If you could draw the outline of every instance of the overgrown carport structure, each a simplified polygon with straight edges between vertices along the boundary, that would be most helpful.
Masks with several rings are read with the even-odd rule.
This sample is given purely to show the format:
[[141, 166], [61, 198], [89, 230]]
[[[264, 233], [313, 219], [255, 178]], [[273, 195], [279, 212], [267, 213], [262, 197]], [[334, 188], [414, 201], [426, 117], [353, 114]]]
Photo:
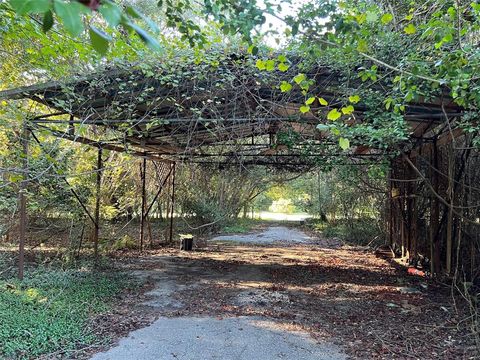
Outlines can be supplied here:
[[[401, 255], [415, 261], [422, 255], [432, 259], [431, 270], [439, 272], [443, 256], [446, 270], [450, 273], [453, 256], [452, 248], [456, 235], [458, 245], [464, 233], [475, 224], [476, 214], [477, 208], [465, 205], [467, 188], [470, 194], [479, 190], [465, 181], [476, 181], [472, 177], [462, 182], [451, 180], [468, 172], [468, 166], [475, 166], [470, 157], [470, 150], [461, 154], [453, 148], [447, 152], [447, 171], [438, 164], [440, 150], [456, 143], [468, 144], [472, 140], [457, 127], [456, 120], [463, 110], [448, 100], [435, 99], [428, 102], [411, 102], [405, 109], [404, 115], [410, 138], [394, 149], [353, 141], [349, 151], [342, 151], [335, 136], [325, 131], [319, 131], [316, 126], [325, 121], [326, 114], [331, 108], [339, 107], [349, 93], [344, 75], [325, 67], [313, 66], [306, 73], [306, 79], [312, 80], [309, 92], [325, 99], [329, 106], [321, 106], [318, 97], [304, 114], [298, 110], [306, 101], [299, 86], [285, 93], [278, 88], [282, 80], [290, 81], [300, 70], [293, 64], [287, 72], [271, 71], [260, 72], [245, 58], [233, 55], [226, 57], [223, 65], [203, 63], [180, 65], [130, 66], [112, 69], [67, 83], [53, 82], [0, 92], [1, 99], [30, 99], [42, 106], [25, 121], [23, 141], [25, 156], [28, 152], [28, 134], [43, 131], [56, 137], [98, 148], [97, 197], [94, 215], [82, 204], [95, 227], [95, 253], [98, 246], [100, 181], [102, 165], [102, 150], [125, 152], [142, 158], [142, 208], [140, 232], [140, 249], [144, 244], [144, 223], [153, 203], [147, 204], [145, 191], [146, 161], [151, 160], [164, 167], [164, 183], [175, 174], [175, 163], [187, 161], [193, 163], [243, 166], [260, 165], [276, 167], [291, 171], [307, 171], [316, 165], [336, 160], [333, 164], [363, 164], [387, 160], [392, 161], [387, 222], [391, 246], [399, 248]], [[26, 222], [26, 208], [24, 192], [28, 182], [28, 177], [22, 182], [20, 194], [20, 268], [22, 272]], [[367, 107], [359, 103], [346, 123], [350, 125], [362, 123]], [[476, 268], [475, 259], [478, 254], [478, 239], [471, 235], [470, 248], [471, 276]], [[462, 157], [464, 166], [457, 169], [451, 163], [456, 156]], [[171, 215], [173, 222], [173, 185]], [[463, 195], [456, 195], [460, 186]], [[154, 197], [154, 202], [162, 189]]]

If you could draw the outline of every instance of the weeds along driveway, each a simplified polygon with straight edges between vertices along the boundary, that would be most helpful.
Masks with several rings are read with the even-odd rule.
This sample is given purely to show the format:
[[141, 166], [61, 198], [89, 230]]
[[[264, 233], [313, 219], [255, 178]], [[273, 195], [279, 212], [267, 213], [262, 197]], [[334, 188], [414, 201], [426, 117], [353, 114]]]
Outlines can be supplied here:
[[[222, 239], [221, 243], [211, 242], [208, 247], [191, 252], [168, 249], [160, 250], [142, 258], [132, 259], [124, 265], [126, 269], [138, 277], [151, 279], [154, 287], [146, 294], [146, 300], [135, 306], [155, 313], [158, 319], [148, 326], [131, 333], [111, 349], [96, 355], [92, 359], [340, 359], [347, 357], [360, 358], [464, 358], [472, 351], [465, 328], [453, 326], [459, 319], [450, 304], [448, 291], [419, 279], [407, 277], [405, 272], [364, 250], [343, 246], [334, 241], [312, 238], [298, 230], [292, 229], [301, 234], [302, 241], [269, 241], [257, 232], [251, 236], [262, 240], [265, 244], [251, 243], [243, 244]], [[277, 233], [278, 229], [266, 228], [263, 233]]]

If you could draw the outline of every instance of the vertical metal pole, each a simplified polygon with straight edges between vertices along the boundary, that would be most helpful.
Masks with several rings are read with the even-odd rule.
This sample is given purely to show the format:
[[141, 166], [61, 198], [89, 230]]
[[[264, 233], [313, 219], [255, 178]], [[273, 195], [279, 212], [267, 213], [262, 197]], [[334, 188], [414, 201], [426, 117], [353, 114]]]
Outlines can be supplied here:
[[22, 164], [23, 172], [23, 176], [22, 180], [20, 184], [19, 194], [20, 230], [19, 249], [18, 272], [18, 277], [21, 281], [24, 276], [24, 255], [26, 236], [27, 221], [26, 198], [26, 192], [28, 180], [28, 146], [29, 132], [26, 120], [24, 121], [23, 126], [22, 145], [23, 149], [22, 156], [23, 154]]
[[171, 203], [170, 222], [170, 227], [169, 240], [171, 244], [173, 241], [173, 214], [174, 210], [175, 194], [175, 176], [176, 168], [176, 164], [174, 161], [173, 165], [172, 176], [172, 186]]
[[144, 157], [142, 162], [140, 166], [140, 171], [142, 186], [142, 195], [141, 193], [142, 198], [141, 209], [140, 230], [140, 251], [143, 251], [144, 235], [145, 210], [146, 202], [146, 158]]
[[[411, 195], [410, 202], [412, 211], [411, 215], [410, 228], [410, 244], [411, 248], [410, 253], [413, 254], [413, 258], [415, 261], [418, 260], [418, 237], [419, 233], [418, 228], [418, 208], [417, 193], [418, 189], [416, 180], [410, 184], [411, 188]], [[410, 179], [414, 180], [416, 176], [414, 169], [410, 168], [411, 172], [410, 173]], [[412, 158], [412, 162], [418, 167], [417, 162], [417, 158], [416, 156]], [[420, 149], [420, 156], [421, 154], [421, 147]]]
[[446, 249], [446, 271], [447, 275], [451, 275], [452, 269], [452, 253], [454, 237], [453, 227], [454, 225], [453, 213], [454, 199], [454, 182], [453, 184], [455, 173], [454, 169], [455, 165], [455, 156], [452, 142], [448, 146], [447, 160], [448, 172], [448, 176], [447, 195], [446, 197], [449, 203], [447, 210], [447, 216]]
[[98, 245], [99, 239], [100, 221], [99, 223], [100, 215], [100, 199], [102, 168], [102, 149], [100, 148], [98, 149], [97, 164], [96, 189], [95, 217], [94, 245], [94, 249], [95, 263], [97, 262], [98, 258]]
[[[413, 247], [412, 248], [413, 230], [413, 195], [413, 183], [410, 181], [405, 185], [405, 192], [406, 212], [405, 216], [406, 230], [405, 228], [406, 234], [405, 233], [406, 240], [406, 253], [407, 261], [410, 261]], [[409, 164], [405, 164], [406, 168], [405, 175], [406, 180], [411, 180], [414, 178], [413, 168]], [[410, 155], [407, 155], [414, 164], [416, 163], [416, 159]]]
[[72, 114], [70, 115], [68, 131], [69, 135], [75, 135], [75, 130], [74, 119], [74, 115]]
[[[440, 271], [440, 241], [438, 232], [439, 228], [439, 202], [437, 198], [432, 193], [430, 203], [430, 232], [431, 258], [431, 270], [432, 274], [436, 273], [437, 275]], [[439, 168], [438, 163], [438, 150], [436, 141], [432, 144], [431, 161], [431, 183], [434, 191], [438, 193], [439, 189], [439, 181], [437, 172]]]
[[388, 223], [389, 231], [388, 229], [389, 235], [388, 233], [390, 249], [391, 248], [392, 250], [394, 245], [393, 237], [394, 233], [393, 222], [393, 216], [394, 218], [393, 209], [394, 206], [393, 201], [393, 169], [394, 165], [392, 161], [390, 164], [389, 178], [388, 183], [388, 208], [389, 216]]

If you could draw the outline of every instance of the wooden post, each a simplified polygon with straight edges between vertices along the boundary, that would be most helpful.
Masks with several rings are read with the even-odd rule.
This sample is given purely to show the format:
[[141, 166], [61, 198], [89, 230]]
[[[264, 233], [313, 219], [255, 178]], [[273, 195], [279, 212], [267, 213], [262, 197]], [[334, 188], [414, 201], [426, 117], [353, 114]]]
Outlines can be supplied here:
[[96, 188], [96, 195], [95, 212], [94, 217], [95, 215], [94, 241], [94, 249], [95, 263], [97, 263], [98, 257], [98, 251], [99, 235], [100, 225], [99, 221], [100, 217], [100, 200], [101, 182], [102, 160], [102, 148], [98, 148], [97, 165]]
[[28, 149], [29, 131], [26, 119], [23, 124], [22, 144], [23, 150], [22, 154], [23, 156], [22, 162], [23, 176], [22, 180], [20, 184], [19, 193], [19, 206], [20, 218], [19, 231], [20, 233], [19, 244], [18, 277], [21, 280], [23, 280], [24, 274], [24, 258], [26, 237], [27, 219], [26, 198], [26, 194], [28, 179]]
[[144, 157], [142, 162], [140, 166], [140, 171], [142, 186], [141, 195], [142, 199], [141, 208], [140, 231], [140, 251], [143, 251], [144, 235], [145, 216], [146, 198], [146, 158]]
[[176, 167], [176, 163], [173, 163], [172, 182], [171, 204], [170, 219], [169, 239], [170, 243], [173, 241], [173, 215], [174, 211], [175, 193], [175, 177]]

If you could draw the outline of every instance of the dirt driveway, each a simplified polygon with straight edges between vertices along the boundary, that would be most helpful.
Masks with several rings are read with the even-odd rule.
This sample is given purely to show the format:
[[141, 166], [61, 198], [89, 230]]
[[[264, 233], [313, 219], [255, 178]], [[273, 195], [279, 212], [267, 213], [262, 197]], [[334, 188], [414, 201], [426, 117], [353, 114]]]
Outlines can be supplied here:
[[272, 233], [278, 234], [278, 229], [266, 228], [262, 237], [258, 232], [250, 235], [258, 240], [242, 244], [238, 238], [221, 238], [222, 243], [212, 242], [205, 248], [190, 252], [168, 249], [157, 251], [141, 258], [135, 258], [124, 264], [125, 270], [139, 277], [149, 279], [154, 286], [134, 307], [140, 312], [149, 311], [156, 319], [153, 323], [131, 333], [110, 349], [95, 355], [93, 359], [309, 359], [380, 358], [413, 358], [438, 359], [465, 358], [470, 350], [465, 331], [456, 326], [460, 316], [450, 305], [448, 291], [424, 280], [407, 276], [405, 271], [394, 267], [386, 260], [378, 258], [366, 250], [344, 246], [333, 240], [317, 239], [298, 230], [299, 241], [276, 238], [271, 242], [265, 234]]

